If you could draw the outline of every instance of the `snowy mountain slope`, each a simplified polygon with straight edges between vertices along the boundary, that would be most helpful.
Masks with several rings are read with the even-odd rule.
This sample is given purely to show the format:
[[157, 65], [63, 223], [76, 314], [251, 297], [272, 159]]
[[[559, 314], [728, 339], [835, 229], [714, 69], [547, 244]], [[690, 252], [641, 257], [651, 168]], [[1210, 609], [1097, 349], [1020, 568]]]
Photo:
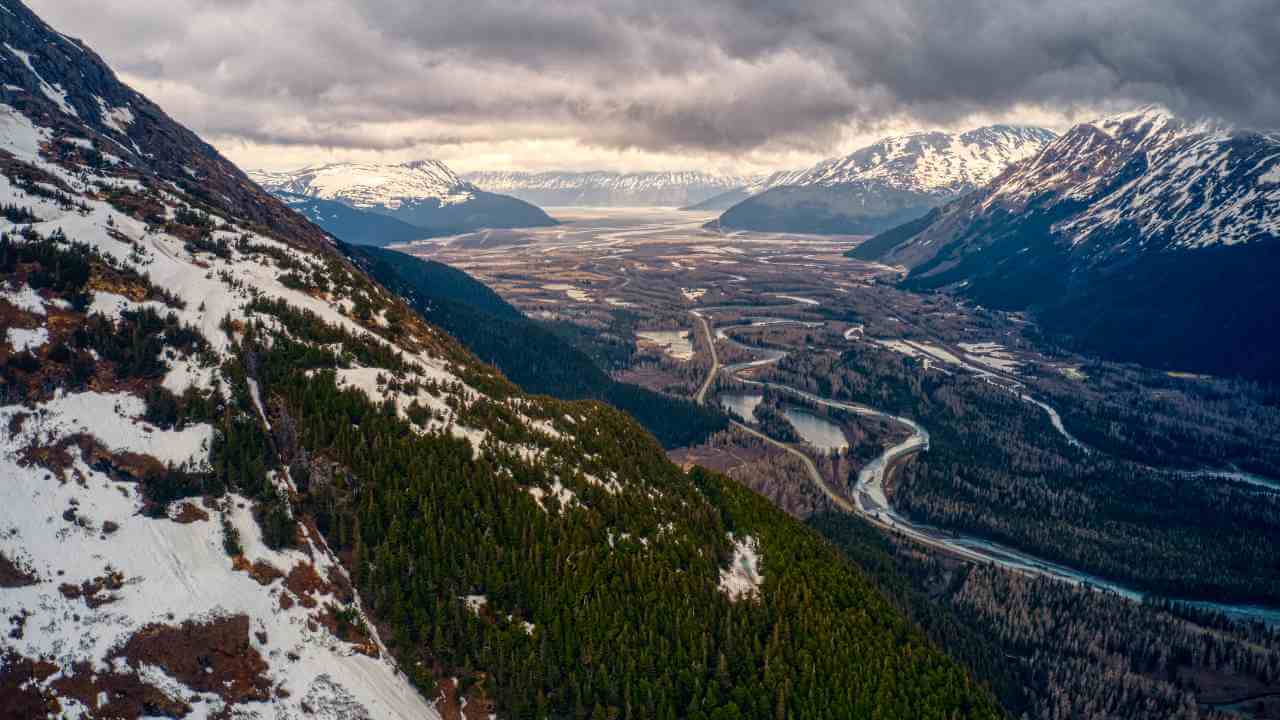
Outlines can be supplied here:
[[[219, 324], [243, 322], [252, 296], [279, 297], [340, 320], [328, 304], [284, 285], [270, 262], [243, 262], [259, 249], [307, 268], [324, 267], [322, 259], [247, 228], [252, 222], [227, 223], [206, 238], [216, 253], [199, 251], [176, 209], [197, 202], [163, 176], [166, 160], [235, 177], [232, 169], [197, 145], [183, 156], [143, 162], [147, 131], [177, 130], [138, 97], [117, 94], [151, 125], [96, 130], [91, 123], [58, 117], [86, 104], [74, 93], [61, 102], [11, 89], [0, 108], [0, 204], [24, 208], [0, 222], [6, 235], [21, 231], [23, 239], [4, 239], [0, 308], [4, 327], [40, 330], [38, 342], [0, 347], [3, 383], [0, 508], [0, 606], [9, 622], [3, 653], [6, 673], [27, 671], [33, 681], [5, 693], [7, 709], [132, 718], [144, 712], [206, 717], [246, 703], [270, 704], [282, 718], [353, 710], [376, 716], [414, 718], [436, 715], [392, 664], [375, 632], [342, 637], [327, 629], [333, 612], [364, 615], [341, 567], [318, 535], [304, 529], [291, 550], [268, 549], [245, 497], [234, 494], [160, 505], [142, 488], [178, 472], [202, 476], [209, 471], [218, 430], [210, 422], [167, 423], [146, 416], [154, 409], [139, 390], [150, 381], [176, 395], [201, 396], [224, 381], [219, 364], [233, 357], [233, 339]], [[31, 84], [66, 87], [57, 63], [87, 51], [48, 31], [19, 4], [6, 2], [0, 24], [9, 55], [0, 67], [7, 88], [23, 82], [13, 58], [26, 54], [21, 67], [43, 78]], [[120, 349], [107, 339], [90, 340], [93, 310], [105, 322], [137, 327], [148, 312], [172, 316], [165, 335], [183, 336], [164, 351], [166, 359], [112, 357]], [[301, 248], [317, 247], [324, 237], [311, 230], [294, 237]], [[284, 232], [296, 227], [290, 215], [263, 208]], [[278, 492], [290, 492], [289, 478], [273, 473], [268, 480]], [[230, 533], [238, 533], [240, 548], [234, 555], [223, 548]], [[159, 366], [145, 370], [123, 368], [134, 359]], [[224, 250], [216, 242], [234, 243], [245, 250]], [[73, 67], [102, 68], [77, 59]], [[74, 275], [82, 261], [86, 283]]]
[[[1230, 245], [1280, 235], [1280, 132], [1262, 134], [1236, 131], [1214, 122], [1187, 122], [1158, 107], [1149, 107], [1078, 126], [1033, 161], [1020, 166], [983, 201], [982, 210], [1024, 208], [1033, 197], [1057, 196], [1057, 203], [1084, 202], [1088, 207], [1052, 229], [1073, 245], [1088, 245], [1091, 238], [1126, 228], [1134, 233], [1138, 246], [1198, 248], [1219, 244]], [[1128, 245], [1121, 250], [1131, 252], [1138, 248]]]
[[725, 212], [716, 224], [721, 228], [783, 232], [871, 234], [925, 214], [930, 209], [988, 182], [1012, 163], [1034, 154], [1055, 136], [1045, 129], [999, 125], [958, 133], [921, 133], [884, 139], [844, 157], [827, 160], [806, 170], [775, 173], [755, 183], [760, 190]]
[[1162, 366], [1261, 376], [1276, 372], [1273, 293], [1268, 290], [1280, 228], [1280, 134], [1236, 130], [1218, 123], [1183, 121], [1162, 108], [1148, 107], [1078, 125], [977, 192], [945, 207], [910, 227], [890, 231], [854, 251], [854, 256], [902, 265], [911, 270], [910, 285], [926, 288], [962, 285], [962, 291], [985, 305], [1010, 308], [1040, 308], [1045, 321], [1095, 351]]
[[432, 159], [399, 164], [337, 163], [286, 172], [253, 171], [249, 175], [269, 192], [282, 196], [302, 196], [343, 203], [353, 208], [387, 215], [403, 222], [437, 232], [462, 232], [484, 227], [510, 227], [543, 226], [555, 223], [542, 210], [521, 200], [486, 192], [463, 180], [444, 164]]
[[478, 187], [491, 192], [507, 194], [541, 206], [658, 206], [681, 207], [697, 204], [709, 198], [748, 184], [749, 179], [694, 171], [682, 172], [645, 172], [625, 173], [594, 171], [590, 172], [481, 172], [465, 174], [464, 178]]
[[831, 187], [859, 181], [875, 181], [893, 189], [923, 193], [934, 192], [957, 193], [985, 184], [1016, 162], [1034, 154], [1056, 136], [1053, 132], [1039, 128], [997, 125], [953, 134], [934, 132], [886, 138], [845, 157], [824, 161], [805, 171], [772, 176], [767, 182], [768, 186], [790, 185]]
[[357, 208], [382, 208], [394, 210], [406, 202], [436, 199], [443, 206], [465, 203], [474, 198], [474, 189], [462, 180], [444, 164], [432, 159], [394, 165], [363, 163], [337, 163], [286, 172], [253, 171], [249, 175], [269, 192], [279, 191], [331, 200], [338, 200]]
[[[843, 718], [872, 705], [885, 717], [999, 717], [991, 696], [906, 622], [857, 570], [809, 531], [746, 490], [700, 470], [684, 474], [634, 421], [603, 404], [528, 396], [343, 258], [328, 238], [115, 78], [99, 58], [53, 31], [16, 0], [0, 0], [0, 80], [0, 328], [0, 619], [0, 714], [19, 717], [368, 718], [619, 715], [629, 701], [635, 718], [672, 718], [696, 701], [709, 716], [811, 715]], [[752, 593], [731, 595], [721, 586], [738, 542], [753, 548]]]

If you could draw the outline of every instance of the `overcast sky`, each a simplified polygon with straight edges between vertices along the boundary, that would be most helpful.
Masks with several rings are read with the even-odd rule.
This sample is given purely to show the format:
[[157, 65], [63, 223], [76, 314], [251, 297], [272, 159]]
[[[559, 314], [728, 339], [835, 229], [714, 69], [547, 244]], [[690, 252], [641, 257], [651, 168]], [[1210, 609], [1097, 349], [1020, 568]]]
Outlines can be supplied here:
[[1276, 0], [791, 0], [536, 0], [532, 2], [376, 0], [27, 0], [57, 29], [90, 43], [128, 81], [244, 167], [288, 168], [337, 159], [396, 160], [434, 156], [459, 169], [699, 169], [745, 172], [801, 166], [891, 132], [938, 127], [959, 129], [999, 120], [1062, 127], [1095, 114], [1155, 100], [1187, 113], [1213, 113], [1252, 127], [1280, 127], [1280, 3]]

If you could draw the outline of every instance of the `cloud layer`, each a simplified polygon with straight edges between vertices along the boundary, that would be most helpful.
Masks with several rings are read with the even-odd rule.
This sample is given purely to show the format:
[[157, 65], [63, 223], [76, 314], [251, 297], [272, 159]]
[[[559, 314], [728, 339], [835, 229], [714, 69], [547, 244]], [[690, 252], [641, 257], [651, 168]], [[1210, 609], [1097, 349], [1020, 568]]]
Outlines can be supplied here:
[[847, 0], [572, 0], [439, 2], [416, 0], [167, 0], [31, 0], [32, 7], [62, 31], [84, 38], [144, 92], [215, 142], [272, 160], [326, 154], [522, 155], [522, 148], [597, 156], [701, 159], [757, 163], [832, 150], [850, 137], [899, 126], [956, 125], [977, 117], [1068, 116], [1154, 100], [1191, 114], [1213, 114], [1253, 127], [1280, 127], [1280, 4], [1272, 0], [1020, 0], [904, 0], [894, 3]]

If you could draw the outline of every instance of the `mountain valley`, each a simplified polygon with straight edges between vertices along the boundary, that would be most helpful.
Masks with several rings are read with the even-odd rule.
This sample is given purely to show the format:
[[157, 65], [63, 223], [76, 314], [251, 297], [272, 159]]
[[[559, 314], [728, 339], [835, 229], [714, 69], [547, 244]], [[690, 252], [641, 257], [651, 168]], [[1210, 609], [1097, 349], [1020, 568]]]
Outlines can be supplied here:
[[[958, 594], [944, 606], [913, 596], [943, 577], [957, 593], [973, 562], [996, 565], [981, 583], [1020, 583], [1025, 573], [1045, 578], [1024, 591], [1047, 599], [1064, 580], [1082, 587], [1063, 599], [1051, 622], [1073, 622], [1072, 610], [1102, 589], [1095, 622], [1132, 611], [1153, 627], [1174, 622], [1194, 636], [1205, 623], [1227, 628], [1233, 648], [1250, 646], [1252, 634], [1280, 621], [1270, 548], [1280, 491], [1275, 400], [1265, 387], [1124, 366], [1066, 352], [1050, 343], [1026, 317], [897, 289], [895, 268], [844, 257], [859, 239], [743, 233], [727, 236], [704, 228], [705, 212], [585, 211], [555, 231], [517, 231], [525, 240], [478, 247], [465, 236], [411, 245], [406, 251], [455, 265], [483, 280], [532, 318], [584, 328], [583, 347], [630, 338], [626, 353], [616, 354], [615, 376], [679, 397], [705, 396], [738, 414], [739, 424], [697, 445], [669, 451], [680, 464], [715, 467], [814, 524], [850, 553], [895, 568], [884, 582], [949, 651], [1016, 687], [1000, 695], [1008, 707], [1039, 707], [1037, 718], [1099, 712], [1071, 703], [1049, 710], [1052, 695], [1104, 698], [1114, 717], [1197, 717], [1231, 690], [1199, 673], [1213, 661], [1136, 660], [1128, 680], [1145, 688], [1124, 700], [1116, 678], [1081, 670], [1076, 652], [1038, 643], [1042, 666], [1057, 668], [1045, 683], [1026, 679], [1022, 665], [993, 671], [1002, 650], [973, 638], [1006, 632], [1001, 612], [976, 618]], [[927, 450], [910, 452], [884, 467], [882, 506], [864, 498], [864, 470], [910, 437], [895, 417], [909, 417], [927, 429]], [[844, 436], [844, 449], [833, 452], [810, 444], [808, 424]], [[1171, 601], [1219, 619], [1158, 609], [1162, 597]], [[1271, 667], [1276, 640], [1262, 640], [1261, 668]], [[878, 524], [891, 544], [867, 546]], [[1263, 668], [1257, 681], [1272, 688], [1276, 675]], [[707, 334], [723, 369], [713, 372]], [[904, 587], [898, 573], [915, 578]]]
[[117, 78], [88, 48], [53, 31], [16, 0], [3, 0], [0, 22], [8, 55], [1, 116], [6, 228], [0, 244], [4, 444], [0, 446], [0, 606], [7, 623], [0, 667], [0, 708], [5, 716], [146, 717], [473, 717], [480, 714], [731, 718], [775, 713], [834, 718], [874, 711], [893, 717], [999, 717], [995, 699], [880, 596], [867, 577], [816, 534], [722, 476], [672, 465], [649, 433], [606, 404], [527, 395], [349, 262], [330, 237], [254, 185], [245, 175]]
[[[1204, 7], [1192, 16], [1222, 34], [1201, 46], [1171, 5], [1140, 26], [1093, 7], [1094, 29], [1081, 33], [1070, 2], [1043, 28], [1044, 8], [1017, 8], [1015, 32], [983, 6], [953, 17], [934, 7], [777, 6], [472, 4], [448, 9], [337, 2], [305, 12], [274, 0], [176, 7], [109, 4], [87, 12], [55, 0], [0, 0], [0, 717], [400, 720], [825, 720], [1275, 720], [1280, 717], [1280, 358], [1272, 277], [1280, 263], [1280, 132], [1246, 128], [1275, 114], [1265, 82], [1241, 88], [1235, 77], [1271, 61], [1267, 45]], [[864, 144], [871, 131], [881, 140], [806, 168], [751, 175]], [[1081, 76], [1077, 56], [1104, 70]]]

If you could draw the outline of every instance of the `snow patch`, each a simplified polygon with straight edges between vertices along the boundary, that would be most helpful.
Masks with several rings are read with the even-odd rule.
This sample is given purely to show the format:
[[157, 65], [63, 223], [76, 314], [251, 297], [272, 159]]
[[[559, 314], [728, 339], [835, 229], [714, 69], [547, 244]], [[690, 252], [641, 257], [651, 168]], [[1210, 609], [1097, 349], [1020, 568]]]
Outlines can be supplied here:
[[570, 507], [572, 503], [576, 502], [576, 495], [570, 490], [563, 486], [559, 479], [555, 479], [552, 483], [552, 488], [550, 492], [545, 490], [540, 487], [530, 487], [525, 490], [533, 497], [535, 501], [544, 512], [550, 512], [543, 500], [548, 497], [554, 497], [559, 501], [561, 508], [566, 508]]
[[206, 466], [214, 428], [207, 424], [190, 425], [182, 430], [159, 430], [141, 420], [146, 410], [144, 401], [139, 397], [124, 393], [89, 392], [72, 395], [60, 395], [49, 401], [36, 406], [33, 416], [23, 425], [22, 436], [45, 446], [55, 444], [58, 440], [81, 433], [93, 436], [110, 451], [130, 452], [153, 457], [161, 462], [180, 466], [188, 463], [196, 467]]
[[15, 291], [0, 290], [0, 298], [8, 302], [20, 310], [42, 316], [46, 314], [44, 300], [28, 285], [24, 283]]
[[6, 335], [9, 344], [15, 352], [22, 352], [26, 350], [34, 350], [46, 344], [49, 338], [47, 328], [39, 327], [35, 329], [9, 328]]
[[5, 47], [15, 56], [19, 58], [36, 78], [40, 86], [41, 91], [47, 98], [53, 102], [65, 113], [74, 117], [79, 117], [77, 112], [67, 99], [67, 92], [58, 84], [50, 84], [37, 72], [31, 60], [30, 53], [16, 48], [4, 42]]
[[25, 162], [38, 163], [40, 144], [49, 140], [49, 131], [44, 128], [37, 128], [26, 116], [7, 105], [0, 105], [0, 146], [12, 153], [16, 158]]
[[763, 577], [760, 568], [760, 557], [757, 540], [752, 536], [745, 536], [734, 540], [733, 556], [729, 567], [721, 570], [719, 588], [733, 601], [757, 596], [763, 581]]
[[543, 289], [552, 291], [565, 293], [569, 298], [578, 302], [592, 302], [593, 298], [591, 294], [575, 286], [562, 283], [544, 284]]

